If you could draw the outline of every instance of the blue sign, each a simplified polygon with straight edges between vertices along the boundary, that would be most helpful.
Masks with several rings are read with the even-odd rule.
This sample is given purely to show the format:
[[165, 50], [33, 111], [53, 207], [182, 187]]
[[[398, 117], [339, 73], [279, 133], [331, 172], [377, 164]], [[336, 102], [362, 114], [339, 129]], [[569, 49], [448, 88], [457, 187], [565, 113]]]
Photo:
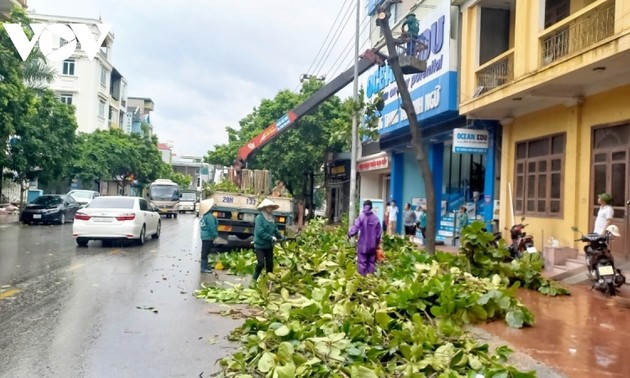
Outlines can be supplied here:
[[277, 120], [276, 123], [277, 130], [279, 131], [286, 127], [290, 122], [289, 116], [288, 115], [284, 115], [284, 116]]

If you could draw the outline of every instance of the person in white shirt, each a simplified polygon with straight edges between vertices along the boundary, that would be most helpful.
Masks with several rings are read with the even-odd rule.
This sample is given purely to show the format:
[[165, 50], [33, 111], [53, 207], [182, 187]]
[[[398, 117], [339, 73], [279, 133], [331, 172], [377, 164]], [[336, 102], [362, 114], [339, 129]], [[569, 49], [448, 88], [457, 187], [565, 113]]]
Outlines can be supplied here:
[[397, 219], [399, 211], [398, 207], [396, 206], [396, 202], [392, 200], [389, 212], [388, 221], [389, 222], [388, 229], [388, 234], [392, 235], [396, 235], [397, 233]]
[[612, 201], [611, 195], [607, 193], [603, 193], [598, 196], [598, 202], [600, 206], [595, 223], [594, 229], [594, 233], [603, 234], [605, 230], [612, 222], [614, 215], [614, 211], [611, 205]]

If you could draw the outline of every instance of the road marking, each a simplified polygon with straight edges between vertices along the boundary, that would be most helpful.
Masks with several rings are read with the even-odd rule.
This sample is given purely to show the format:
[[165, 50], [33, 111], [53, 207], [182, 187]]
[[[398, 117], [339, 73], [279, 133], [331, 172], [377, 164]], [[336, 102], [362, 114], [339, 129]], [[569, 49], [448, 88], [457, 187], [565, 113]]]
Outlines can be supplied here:
[[122, 251], [122, 249], [118, 248], [113, 250], [110, 253], [110, 255], [116, 255], [121, 253]]
[[21, 291], [16, 289], [12, 289], [5, 292], [0, 293], [0, 300], [2, 299], [9, 298], [15, 295]]

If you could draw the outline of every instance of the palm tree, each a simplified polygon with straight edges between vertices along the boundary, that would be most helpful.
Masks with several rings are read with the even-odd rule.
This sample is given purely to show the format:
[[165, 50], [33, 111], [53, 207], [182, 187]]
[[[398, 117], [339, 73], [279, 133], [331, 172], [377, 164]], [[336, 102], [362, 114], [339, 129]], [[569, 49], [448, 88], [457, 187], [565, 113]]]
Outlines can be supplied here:
[[28, 89], [32, 90], [38, 94], [41, 94], [55, 78], [57, 74], [55, 69], [47, 64], [44, 58], [38, 54], [33, 56], [33, 58], [29, 59], [24, 63], [23, 70], [23, 79], [25, 84]]

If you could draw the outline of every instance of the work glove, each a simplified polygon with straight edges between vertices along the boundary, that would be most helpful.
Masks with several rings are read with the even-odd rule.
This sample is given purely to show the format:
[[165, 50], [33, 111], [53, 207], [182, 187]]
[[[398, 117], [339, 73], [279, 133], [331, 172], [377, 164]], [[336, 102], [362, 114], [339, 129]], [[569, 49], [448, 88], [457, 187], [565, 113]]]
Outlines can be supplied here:
[[277, 242], [277, 238], [274, 236], [272, 236], [272, 242], [275, 243]]

